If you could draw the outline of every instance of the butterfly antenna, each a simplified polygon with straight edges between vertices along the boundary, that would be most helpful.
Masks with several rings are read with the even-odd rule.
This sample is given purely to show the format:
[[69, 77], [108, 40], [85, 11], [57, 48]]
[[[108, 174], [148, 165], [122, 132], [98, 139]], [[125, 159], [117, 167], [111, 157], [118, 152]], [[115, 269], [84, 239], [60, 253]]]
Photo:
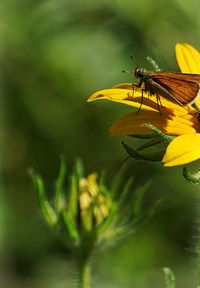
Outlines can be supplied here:
[[130, 54], [130, 59], [136, 64], [137, 64], [136, 61], [136, 59], [131, 55]]
[[[137, 67], [138, 65], [135, 58], [131, 55], [130, 58], [133, 62], [135, 64], [136, 64]], [[134, 73], [126, 70], [122, 70], [123, 73], [131, 74], [131, 75]]]
[[123, 73], [132, 74], [132, 72], [126, 70], [122, 70]]
[[135, 64], [136, 64], [137, 67], [138, 65], [135, 58], [131, 55], [130, 58], [133, 62]]

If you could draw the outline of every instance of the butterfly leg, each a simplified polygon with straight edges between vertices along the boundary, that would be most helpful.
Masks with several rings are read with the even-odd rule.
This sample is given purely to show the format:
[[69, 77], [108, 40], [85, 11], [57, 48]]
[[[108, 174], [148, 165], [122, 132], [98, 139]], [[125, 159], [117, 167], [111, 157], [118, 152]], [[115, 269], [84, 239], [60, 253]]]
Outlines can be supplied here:
[[160, 115], [162, 115], [160, 107], [163, 107], [161, 101], [160, 97], [157, 93], [156, 95], [156, 99], [159, 112]]
[[200, 113], [200, 109], [194, 102], [191, 106], [196, 110], [199, 115]]
[[134, 93], [135, 84], [133, 84], [132, 82], [132, 99], [134, 95]]
[[[133, 93], [134, 95], [134, 89], [137, 88], [141, 88], [143, 82], [143, 81], [141, 78], [140, 81], [136, 84], [132, 83]], [[143, 102], [143, 96], [144, 98], [143, 93], [147, 91], [143, 88], [144, 89], [141, 89], [142, 93], [141, 98], [140, 106], [136, 114], [137, 115], [138, 115], [141, 109]]]
[[140, 111], [143, 104], [144, 97], [143, 94], [146, 90], [144, 89], [142, 89], [142, 92], [140, 105], [136, 114], [137, 115], [138, 115]]
[[158, 95], [158, 99], [159, 103], [162, 108], [165, 108], [162, 103], [160, 95]]
[[142, 82], [143, 81], [140, 81], [136, 84], [132, 83], [132, 86], [133, 94], [134, 96], [134, 92], [135, 88], [141, 88]]

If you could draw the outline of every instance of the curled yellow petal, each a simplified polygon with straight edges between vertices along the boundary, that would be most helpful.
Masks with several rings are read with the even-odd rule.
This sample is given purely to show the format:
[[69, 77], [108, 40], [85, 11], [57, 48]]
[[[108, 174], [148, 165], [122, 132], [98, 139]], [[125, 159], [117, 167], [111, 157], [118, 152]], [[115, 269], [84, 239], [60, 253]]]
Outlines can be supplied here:
[[143, 93], [143, 100], [141, 96], [142, 94], [141, 89], [134, 89], [134, 93], [132, 89], [127, 89], [113, 88], [109, 89], [101, 90], [93, 94], [89, 97], [87, 101], [90, 102], [98, 100], [107, 100], [127, 105], [132, 106], [139, 109], [141, 105], [141, 100], [142, 102], [142, 109], [146, 110], [150, 110], [154, 111], [155, 109], [153, 108], [154, 104], [152, 100], [152, 105], [146, 105], [146, 101], [149, 99], [145, 97], [148, 97], [147, 93]]
[[190, 106], [182, 107], [169, 101], [162, 97], [160, 98], [162, 106], [157, 103], [157, 99], [155, 95], [151, 95], [143, 92], [143, 98], [142, 95], [142, 89], [138, 88], [134, 88], [134, 92], [131, 83], [123, 83], [116, 86], [122, 88], [114, 88], [102, 90], [96, 92], [89, 97], [87, 101], [90, 102], [100, 100], [107, 100], [131, 106], [139, 109], [157, 112], [163, 114], [167, 113], [182, 116], [188, 114], [190, 110], [195, 109], [188, 107]]
[[200, 133], [196, 133], [194, 134], [190, 134], [182, 135], [177, 137], [168, 145], [167, 149], [162, 161], [163, 161], [165, 167], [176, 166], [186, 164], [196, 160], [200, 158]]
[[186, 43], [181, 43], [183, 44], [178, 43], [175, 48], [177, 61], [179, 66], [182, 73], [189, 73], [196, 74], [200, 74], [200, 54], [195, 48], [190, 45]]
[[110, 128], [110, 132], [112, 136], [118, 136], [135, 135], [148, 134], [152, 133], [150, 129], [144, 127], [144, 124], [152, 124], [164, 133], [172, 135], [179, 135], [192, 133], [196, 133], [196, 128], [193, 122], [193, 118], [189, 119], [185, 119], [184, 117], [174, 116], [166, 114], [161, 114], [157, 112], [153, 111], [140, 111], [140, 113], [132, 112], [125, 115], [115, 121]]

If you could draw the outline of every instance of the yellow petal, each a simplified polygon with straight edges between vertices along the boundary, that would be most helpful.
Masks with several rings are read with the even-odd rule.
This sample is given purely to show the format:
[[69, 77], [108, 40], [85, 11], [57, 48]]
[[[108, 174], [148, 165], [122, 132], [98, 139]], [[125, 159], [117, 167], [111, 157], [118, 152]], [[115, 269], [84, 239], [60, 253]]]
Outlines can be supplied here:
[[157, 112], [153, 111], [140, 111], [138, 114], [134, 112], [129, 113], [116, 120], [112, 125], [110, 129], [111, 136], [122, 136], [133, 135], [150, 134], [153, 132], [144, 126], [145, 123], [149, 124], [149, 123], [153, 125], [159, 129], [164, 133], [172, 135], [179, 135], [192, 133], [196, 133], [196, 129], [195, 129], [193, 121], [191, 121], [182, 117], [175, 116], [171, 116], [166, 114], [161, 114]]
[[[143, 110], [154, 111], [158, 112], [162, 114], [165, 113], [177, 115], [183, 115], [181, 116], [188, 114], [191, 109], [192, 108], [186, 107], [182, 107], [176, 104], [169, 101], [162, 97], [160, 98], [162, 105], [158, 105], [156, 96], [152, 95], [150, 97], [148, 93], [143, 93], [143, 98], [142, 95], [142, 90], [139, 88], [134, 88], [134, 93], [132, 87], [131, 89], [121, 88], [110, 88], [112, 89], [107, 89], [98, 91], [90, 96], [87, 101], [90, 102], [98, 100], [107, 100], [127, 105], [134, 107], [138, 109], [140, 108]], [[118, 84], [122, 87], [130, 87], [130, 83], [126, 83], [122, 84]], [[141, 103], [142, 101], [142, 105], [141, 107]]]
[[[147, 93], [143, 93], [143, 101], [141, 96], [142, 94], [141, 89], [134, 89], [134, 96], [133, 93], [133, 89], [120, 89], [116, 88], [112, 89], [113, 88], [109, 89], [101, 90], [93, 94], [89, 97], [87, 101], [90, 102], [98, 100], [107, 100], [127, 105], [132, 106], [139, 109], [141, 105], [141, 101], [143, 102], [142, 107], [142, 109], [146, 110], [150, 110], [154, 111], [155, 109], [151, 107], [151, 105], [145, 105], [146, 99], [150, 100], [145, 97], [148, 97]], [[155, 104], [156, 103], [152, 103], [152, 106]]]
[[190, 45], [186, 43], [178, 43], [175, 48], [177, 61], [179, 66], [182, 73], [189, 73], [196, 74], [200, 74], [200, 53], [195, 48]]
[[[196, 110], [191, 106], [184, 106], [182, 107], [179, 105], [169, 101], [161, 96], [160, 97], [161, 103], [163, 107], [165, 107], [169, 109], [168, 112], [169, 114], [173, 114], [181, 116], [186, 115], [190, 112], [195, 112], [196, 114]], [[121, 83], [114, 86], [112, 87], [114, 88], [127, 89], [132, 90], [133, 88], [132, 83]], [[148, 96], [148, 98], [150, 97], [154, 103], [154, 105], [150, 105], [157, 111], [162, 110], [161, 106], [160, 109], [158, 110], [158, 107], [157, 100], [156, 96], [150, 95], [152, 96]], [[169, 113], [173, 111], [175, 113]], [[171, 111], [169, 111], [170, 109]], [[148, 103], [147, 104], [148, 106]]]
[[162, 161], [163, 161], [165, 167], [176, 166], [186, 164], [196, 160], [200, 158], [200, 136], [199, 132], [194, 134], [188, 134], [179, 136], [174, 139], [168, 146], [165, 154]]

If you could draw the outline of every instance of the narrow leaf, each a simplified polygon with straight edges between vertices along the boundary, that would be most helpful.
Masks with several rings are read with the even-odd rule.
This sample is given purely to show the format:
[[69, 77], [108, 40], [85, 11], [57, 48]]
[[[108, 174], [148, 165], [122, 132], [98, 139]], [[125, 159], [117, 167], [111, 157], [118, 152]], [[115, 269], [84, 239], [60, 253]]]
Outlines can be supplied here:
[[134, 195], [133, 208], [134, 215], [137, 216], [141, 214], [141, 210], [144, 197], [145, 194], [151, 183], [150, 181], [146, 183], [141, 187], [140, 187], [135, 191]]
[[66, 175], [66, 166], [65, 162], [63, 158], [61, 158], [61, 161], [59, 175], [56, 182], [55, 200], [55, 208], [58, 213], [62, 211], [65, 207], [64, 208], [65, 202], [65, 197], [63, 192], [63, 188]]
[[112, 197], [115, 198], [119, 192], [120, 187], [122, 183], [122, 180], [124, 172], [124, 167], [122, 166], [119, 171], [115, 176], [113, 180], [111, 186], [111, 190], [110, 188], [112, 195]]
[[57, 215], [47, 199], [44, 187], [44, 184], [42, 179], [38, 174], [33, 171], [31, 171], [31, 176], [33, 180], [35, 187], [36, 190], [38, 195], [38, 199], [41, 211], [46, 221], [50, 226], [54, 226], [57, 224], [58, 220]]
[[69, 190], [68, 199], [67, 204], [68, 202], [68, 206], [67, 208], [71, 215], [75, 218], [77, 217], [78, 209], [78, 195], [79, 191], [78, 182], [76, 175], [72, 175], [70, 181], [70, 186]]
[[78, 180], [78, 183], [80, 179], [84, 177], [84, 169], [82, 161], [79, 159], [77, 159], [75, 165], [74, 169], [74, 173], [72, 174], [75, 174], [77, 176]]
[[79, 242], [80, 238], [77, 227], [76, 226], [74, 220], [74, 218], [70, 216], [68, 212], [66, 211], [65, 210], [62, 214], [63, 218], [63, 220], [67, 228], [66, 231], [68, 231], [69, 234], [71, 239], [75, 240], [75, 241]]

